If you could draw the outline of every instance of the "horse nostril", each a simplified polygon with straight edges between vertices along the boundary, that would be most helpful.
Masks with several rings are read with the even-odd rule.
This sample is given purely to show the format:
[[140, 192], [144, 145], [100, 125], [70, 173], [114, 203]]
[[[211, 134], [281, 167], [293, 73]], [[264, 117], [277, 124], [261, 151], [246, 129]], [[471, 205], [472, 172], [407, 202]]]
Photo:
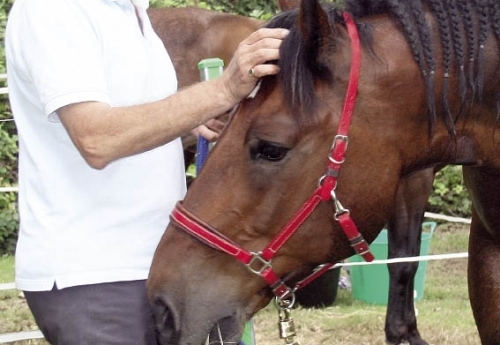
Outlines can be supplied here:
[[155, 319], [155, 325], [159, 344], [164, 345], [175, 343], [179, 335], [178, 329], [177, 320], [174, 309], [170, 308], [168, 302], [161, 296], [154, 299], [153, 306], [153, 311]]

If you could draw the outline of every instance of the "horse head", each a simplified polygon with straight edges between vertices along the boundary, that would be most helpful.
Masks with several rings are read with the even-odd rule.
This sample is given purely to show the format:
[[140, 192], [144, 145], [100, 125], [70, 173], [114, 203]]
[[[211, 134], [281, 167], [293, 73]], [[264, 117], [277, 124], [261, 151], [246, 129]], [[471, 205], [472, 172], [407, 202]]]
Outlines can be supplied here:
[[[351, 5], [354, 16], [364, 17], [355, 24], [351, 17], [334, 6], [321, 5], [315, 0], [302, 0], [299, 9], [287, 11], [274, 18], [266, 25], [291, 29], [280, 50], [280, 74], [261, 80], [253, 96], [242, 102], [183, 201], [173, 213], [171, 221], [156, 251], [148, 281], [148, 295], [155, 312], [160, 342], [164, 344], [202, 344], [209, 333], [220, 333], [224, 342], [238, 342], [245, 322], [275, 296], [288, 298], [294, 291], [290, 288], [319, 264], [339, 261], [352, 255], [363, 238], [354, 239], [338, 220], [345, 214], [354, 220], [367, 242], [372, 241], [385, 224], [391, 212], [399, 180], [410, 173], [438, 163], [457, 163], [478, 164], [477, 147], [467, 123], [458, 118], [450, 122], [435, 115], [462, 108], [459, 95], [450, 94], [446, 106], [433, 107], [434, 92], [445, 83], [434, 75], [443, 73], [443, 68], [424, 61], [409, 42], [418, 47], [398, 21], [386, 11], [394, 1], [362, 1], [369, 9]], [[354, 105], [349, 135], [344, 134], [346, 109]], [[353, 86], [353, 63], [360, 62], [359, 84]], [[436, 19], [430, 18], [433, 34], [420, 34], [426, 39], [437, 39]], [[354, 48], [359, 30], [361, 39], [360, 56]], [[335, 156], [338, 146], [347, 151], [339, 159]], [[331, 188], [324, 194], [325, 179]], [[453, 77], [450, 85], [458, 84], [457, 78]], [[293, 225], [294, 233], [284, 231]], [[489, 107], [492, 102], [485, 102], [482, 107]]]

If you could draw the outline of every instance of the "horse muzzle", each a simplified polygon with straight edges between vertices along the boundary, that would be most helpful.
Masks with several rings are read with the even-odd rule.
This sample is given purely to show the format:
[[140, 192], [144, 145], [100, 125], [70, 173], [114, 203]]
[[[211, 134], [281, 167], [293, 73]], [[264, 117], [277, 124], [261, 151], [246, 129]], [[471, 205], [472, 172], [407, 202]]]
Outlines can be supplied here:
[[[168, 297], [164, 296], [159, 296], [152, 301], [152, 307], [155, 319], [155, 325], [157, 333], [157, 337], [159, 345], [181, 345], [228, 344], [238, 344], [243, 331], [242, 324], [244, 320], [237, 316], [238, 312], [231, 312], [230, 315], [220, 317], [217, 306], [205, 308], [201, 308], [193, 306], [188, 306], [185, 310], [181, 311], [168, 301]], [[215, 309], [216, 313], [212, 313]]]

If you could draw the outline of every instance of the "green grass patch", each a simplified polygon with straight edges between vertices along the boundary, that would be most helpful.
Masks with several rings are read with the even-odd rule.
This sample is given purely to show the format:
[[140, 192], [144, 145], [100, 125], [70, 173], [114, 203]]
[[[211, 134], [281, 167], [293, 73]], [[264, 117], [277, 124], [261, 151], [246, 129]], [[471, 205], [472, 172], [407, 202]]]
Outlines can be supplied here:
[[0, 283], [4, 283], [13, 282], [14, 280], [14, 257], [10, 255], [2, 255], [4, 256], [0, 256]]
[[[422, 336], [429, 344], [452, 345], [476, 345], [480, 343], [469, 303], [466, 278], [467, 258], [428, 262], [425, 284], [424, 299], [415, 303], [418, 314], [418, 327]], [[371, 305], [354, 299], [351, 292], [346, 290], [338, 290], [337, 299], [333, 306], [322, 309], [310, 309], [296, 308], [292, 312], [297, 331], [297, 338], [301, 345], [333, 344], [340, 345], [360, 344], [365, 345], [386, 345], [384, 332], [386, 309], [385, 305]], [[468, 226], [441, 224], [435, 231], [430, 243], [430, 254], [441, 254], [463, 252], [467, 251], [468, 239]], [[276, 323], [278, 319], [276, 308], [271, 304], [256, 315], [255, 322], [257, 345], [271, 345], [280, 344]]]

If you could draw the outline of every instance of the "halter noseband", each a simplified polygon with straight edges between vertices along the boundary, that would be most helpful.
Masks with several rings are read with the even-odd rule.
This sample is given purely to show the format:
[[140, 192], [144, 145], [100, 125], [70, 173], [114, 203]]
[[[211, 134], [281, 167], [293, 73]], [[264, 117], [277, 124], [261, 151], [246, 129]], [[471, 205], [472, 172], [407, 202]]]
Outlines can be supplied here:
[[310, 276], [296, 284], [293, 289], [287, 286], [277, 275], [272, 268], [271, 260], [288, 239], [293, 235], [321, 201], [333, 200], [335, 207], [335, 217], [348, 239], [352, 248], [367, 261], [372, 261], [374, 258], [367, 243], [359, 232], [347, 209], [343, 207], [335, 195], [335, 191], [340, 170], [343, 163], [348, 142], [348, 132], [356, 100], [361, 60], [361, 52], [358, 32], [355, 24], [351, 16], [344, 11], [343, 15], [351, 42], [352, 59], [346, 96], [337, 134], [334, 139], [328, 160], [326, 174], [319, 180], [319, 185], [312, 195], [302, 206], [291, 220], [287, 223], [266, 248], [257, 253], [247, 251], [218, 231], [192, 214], [178, 202], [171, 215], [171, 220], [177, 224], [180, 228], [212, 248], [226, 253], [234, 257], [244, 264], [250, 271], [262, 277], [269, 285], [277, 298], [282, 299], [292, 296], [294, 291], [302, 287], [325, 272], [334, 264], [326, 264], [320, 269], [313, 272]]

